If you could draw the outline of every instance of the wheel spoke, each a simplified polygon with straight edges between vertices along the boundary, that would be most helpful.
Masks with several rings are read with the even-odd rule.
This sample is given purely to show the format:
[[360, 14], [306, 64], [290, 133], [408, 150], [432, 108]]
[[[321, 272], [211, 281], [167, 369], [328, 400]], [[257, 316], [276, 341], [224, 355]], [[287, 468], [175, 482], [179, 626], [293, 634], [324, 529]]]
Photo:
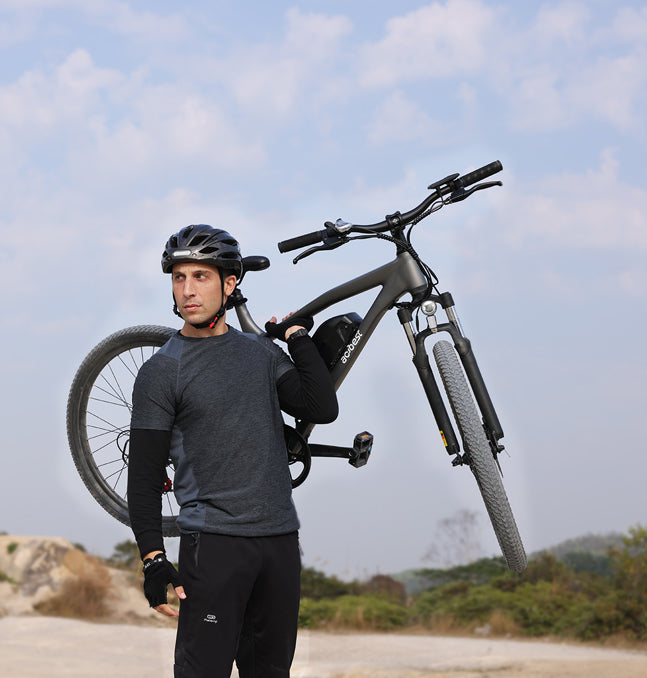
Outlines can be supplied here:
[[[78, 470], [91, 493], [107, 511], [124, 523], [129, 524], [127, 501], [128, 436], [132, 409], [131, 396], [134, 383], [139, 369], [169, 338], [176, 330], [153, 326], [141, 326], [117, 332], [104, 340], [85, 359], [77, 372], [68, 401], [68, 435], [73, 456]], [[163, 502], [163, 523], [165, 536], [177, 535], [175, 520], [179, 510], [173, 492], [168, 492]], [[173, 478], [173, 467], [166, 472]]]

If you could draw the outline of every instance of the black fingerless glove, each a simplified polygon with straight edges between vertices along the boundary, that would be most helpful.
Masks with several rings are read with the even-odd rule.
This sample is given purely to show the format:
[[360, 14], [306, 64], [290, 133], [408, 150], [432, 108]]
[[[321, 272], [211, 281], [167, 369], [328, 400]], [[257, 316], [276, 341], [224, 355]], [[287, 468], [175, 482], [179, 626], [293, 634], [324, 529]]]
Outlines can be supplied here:
[[304, 327], [307, 331], [311, 330], [314, 324], [314, 319], [311, 317], [291, 315], [280, 323], [266, 322], [265, 327], [266, 333], [270, 336], [285, 341], [285, 333], [290, 327], [297, 326]]
[[153, 558], [144, 560], [143, 571], [145, 580], [144, 583], [144, 593], [151, 607], [155, 607], [167, 603], [167, 588], [169, 583], [176, 587], [181, 585], [179, 575], [173, 564], [168, 561], [164, 553], [160, 553]]

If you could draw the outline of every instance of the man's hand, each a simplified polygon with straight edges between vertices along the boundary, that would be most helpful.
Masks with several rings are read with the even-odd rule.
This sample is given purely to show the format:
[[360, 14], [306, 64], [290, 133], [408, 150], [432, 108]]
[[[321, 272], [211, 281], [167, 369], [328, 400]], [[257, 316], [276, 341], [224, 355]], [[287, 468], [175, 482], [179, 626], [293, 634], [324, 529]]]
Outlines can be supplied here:
[[296, 316], [292, 313], [282, 319], [282, 323], [277, 323], [276, 317], [272, 317], [270, 321], [265, 324], [265, 329], [268, 335], [275, 338], [286, 341], [291, 334], [298, 329], [306, 329], [308, 332], [313, 326], [314, 322], [312, 317]]
[[176, 569], [167, 559], [163, 552], [157, 552], [144, 559], [144, 593], [151, 607], [165, 616], [178, 617], [179, 612], [167, 604], [167, 589], [169, 583], [173, 585], [178, 598], [185, 599], [186, 595], [180, 581], [179, 575]]

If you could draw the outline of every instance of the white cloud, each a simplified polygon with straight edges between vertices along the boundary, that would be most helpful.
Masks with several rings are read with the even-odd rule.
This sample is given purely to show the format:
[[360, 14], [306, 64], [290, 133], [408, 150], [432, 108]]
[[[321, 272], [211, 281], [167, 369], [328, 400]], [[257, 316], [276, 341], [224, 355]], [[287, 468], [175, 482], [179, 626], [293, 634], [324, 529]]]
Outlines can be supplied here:
[[98, 68], [87, 50], [77, 49], [60, 63], [45, 70], [27, 71], [15, 82], [0, 89], [0, 147], [3, 151], [3, 174], [8, 166], [26, 162], [30, 153], [48, 154], [48, 144], [59, 144], [61, 156], [54, 161], [83, 181], [97, 173], [106, 181], [111, 173], [117, 183], [138, 173], [159, 172], [165, 164], [167, 173], [178, 164], [199, 160], [206, 167], [226, 168], [232, 171], [262, 164], [266, 158], [261, 144], [241, 130], [212, 99], [197, 94], [179, 82], [156, 86], [147, 82], [145, 73], [138, 71], [128, 75], [113, 69]]
[[120, 73], [112, 69], [96, 68], [87, 50], [77, 49], [49, 73], [39, 70], [26, 71], [15, 83], [0, 88], [0, 126], [23, 135], [19, 142], [30, 144], [45, 135], [51, 134], [53, 128], [69, 122], [82, 124], [86, 116], [98, 107], [98, 101], [103, 92], [119, 86], [123, 79]]
[[589, 112], [606, 121], [622, 131], [645, 132], [644, 119], [645, 87], [647, 83], [647, 51], [642, 54], [636, 53], [614, 59], [602, 58], [591, 68], [584, 71], [579, 78], [573, 77], [567, 93], [567, 97], [582, 117]]
[[619, 9], [612, 26], [611, 33], [617, 40], [641, 43], [644, 45], [647, 40], [647, 7], [643, 7], [639, 9], [625, 7]]
[[534, 41], [530, 44], [535, 48], [538, 42], [551, 49], [560, 48], [573, 49], [589, 39], [586, 28], [591, 16], [591, 10], [583, 3], [568, 0], [560, 4], [540, 7], [533, 27]]
[[[130, 4], [116, 0], [1, 0], [0, 7], [13, 13], [12, 22], [16, 21], [24, 27], [20, 37], [24, 39], [38, 29], [39, 22], [47, 23], [52, 12], [75, 11], [100, 27], [110, 29], [120, 34], [136, 37], [139, 40], [162, 42], [176, 41], [188, 37], [189, 30], [181, 12], [165, 15], [148, 11], [138, 11], [132, 8]], [[0, 31], [0, 45], [3, 35]], [[20, 42], [17, 38], [11, 42]]]
[[158, 173], [164, 165], [166, 173], [174, 174], [174, 164], [184, 165], [188, 162], [199, 162], [205, 171], [208, 167], [226, 168], [231, 171], [262, 164], [265, 158], [262, 146], [253, 140], [247, 139], [212, 100], [184, 91], [182, 85], [170, 85], [144, 88], [130, 103], [123, 117], [115, 124], [108, 124], [103, 121], [95, 121], [96, 158], [90, 158], [91, 162], [98, 162], [102, 168], [127, 175], [149, 171]]
[[442, 126], [431, 118], [428, 113], [406, 97], [402, 92], [398, 90], [389, 95], [380, 106], [368, 128], [368, 139], [371, 144], [380, 145], [393, 142], [412, 141], [421, 141], [426, 145], [441, 139], [441, 133]]
[[315, 62], [328, 61], [334, 54], [335, 47], [342, 38], [350, 34], [353, 28], [350, 20], [345, 16], [341, 15], [333, 16], [311, 13], [304, 14], [297, 8], [291, 8], [286, 14], [286, 43], [290, 52], [297, 54], [304, 59]]
[[305, 98], [318, 100], [330, 98], [338, 88], [334, 83], [338, 76], [332, 75], [340, 57], [339, 45], [343, 38], [352, 32], [352, 23], [345, 17], [310, 13], [306, 14], [295, 8], [287, 11], [285, 34], [281, 42], [250, 46], [229, 55], [222, 64], [217, 64], [221, 76], [246, 112], [253, 113], [261, 118], [268, 116], [281, 119], [293, 117]]
[[647, 35], [647, 13], [620, 8], [611, 24], [602, 23], [599, 16], [592, 14], [589, 7], [581, 3], [565, 2], [557, 5], [541, 8], [534, 20], [527, 28], [519, 27], [514, 36], [504, 41], [499, 47], [505, 58], [497, 89], [509, 103], [513, 128], [526, 131], [548, 131], [567, 128], [586, 120], [603, 120], [622, 132], [644, 132], [644, 110], [647, 79], [647, 51], [644, 46]]
[[386, 87], [413, 80], [447, 77], [461, 73], [471, 73], [482, 70], [489, 58], [491, 32], [494, 25], [497, 12], [478, 0], [448, 0], [445, 4], [435, 2], [402, 16], [390, 19], [387, 23], [385, 37], [378, 43], [366, 45], [362, 50], [359, 67], [359, 82], [368, 87]]
[[647, 273], [644, 268], [639, 270], [635, 269], [622, 271], [611, 284], [612, 287], [620, 290], [633, 297], [643, 297], [647, 295]]
[[599, 168], [580, 174], [565, 174], [547, 177], [530, 187], [512, 186], [501, 200], [499, 220], [507, 224], [508, 241], [521, 249], [530, 245], [554, 248], [563, 251], [574, 249], [610, 250], [630, 252], [647, 250], [647, 189], [626, 184], [618, 177], [618, 163], [612, 148], [602, 152]]

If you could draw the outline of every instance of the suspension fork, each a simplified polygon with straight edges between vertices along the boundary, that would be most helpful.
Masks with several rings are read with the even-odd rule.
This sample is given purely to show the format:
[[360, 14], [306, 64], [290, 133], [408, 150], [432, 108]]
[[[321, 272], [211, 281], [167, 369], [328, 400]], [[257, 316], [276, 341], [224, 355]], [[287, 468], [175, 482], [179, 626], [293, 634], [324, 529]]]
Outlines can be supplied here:
[[491, 399], [472, 349], [471, 343], [452, 323], [439, 325], [438, 330], [447, 331], [451, 336], [462, 363], [485, 423], [488, 434], [491, 434], [494, 443], [503, 437], [503, 430]]
[[414, 335], [411, 325], [412, 317], [410, 309], [400, 308], [397, 313], [406, 334], [413, 352], [413, 361], [429, 403], [441, 436], [444, 445], [448, 454], [456, 455], [456, 459], [460, 461], [460, 446], [443, 400], [435, 377], [432, 371], [424, 343], [427, 337], [433, 332], [430, 328]]
[[438, 300], [442, 306], [450, 322], [437, 325], [437, 331], [447, 331], [451, 336], [482, 415], [487, 435], [492, 445], [495, 455], [504, 448], [497, 442], [504, 436], [502, 428], [472, 349], [471, 343], [464, 334], [456, 313], [453, 299], [451, 293], [445, 292], [438, 296]]

